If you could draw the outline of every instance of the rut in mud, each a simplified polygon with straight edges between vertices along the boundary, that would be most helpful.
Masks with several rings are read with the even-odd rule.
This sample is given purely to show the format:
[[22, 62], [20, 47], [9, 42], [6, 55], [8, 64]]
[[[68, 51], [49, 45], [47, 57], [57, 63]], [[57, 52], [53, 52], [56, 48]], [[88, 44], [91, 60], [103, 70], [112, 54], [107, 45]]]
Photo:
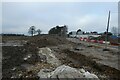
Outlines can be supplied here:
[[75, 67], [76, 68], [81, 68], [79, 67], [86, 68], [86, 70], [91, 72], [92, 70], [93, 72], [94, 73], [97, 75], [98, 75], [98, 77], [102, 79], [101, 75], [105, 75], [106, 77], [104, 78], [119, 78], [120, 71], [114, 68], [101, 64], [99, 64], [94, 61], [90, 58], [83, 55], [79, 53], [71, 51], [67, 49], [66, 49], [62, 51], [65, 55], [66, 53], [66, 56], [69, 58], [65, 58], [65, 62], [63, 63], [69, 63], [70, 64], [71, 62], [71, 66]]

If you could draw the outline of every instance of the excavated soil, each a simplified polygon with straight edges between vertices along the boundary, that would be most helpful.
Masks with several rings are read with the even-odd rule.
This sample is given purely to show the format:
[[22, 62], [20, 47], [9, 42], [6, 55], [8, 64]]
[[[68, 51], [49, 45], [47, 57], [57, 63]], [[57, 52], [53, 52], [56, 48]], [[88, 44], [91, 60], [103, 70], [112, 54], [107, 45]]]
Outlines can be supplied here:
[[[77, 44], [68, 41], [64, 38], [55, 36], [43, 35], [42, 36], [26, 37], [21, 37], [9, 36], [3, 37], [3, 42], [5, 43], [9, 41], [26, 41], [26, 43], [24, 44], [20, 43], [24, 46], [2, 46], [2, 70], [3, 80], [9, 78], [16, 76], [18, 77], [16, 78], [26, 78], [30, 77], [31, 78], [38, 79], [38, 76], [36, 75], [39, 71], [40, 69], [47, 68], [55, 68], [51, 64], [44, 62], [41, 60], [40, 56], [38, 56], [39, 49], [45, 47], [49, 47], [54, 51], [56, 52], [55, 55], [61, 62], [61, 66], [63, 64], [76, 68], [83, 68], [88, 71], [96, 74], [100, 79], [104, 79], [104, 78], [108, 80], [113, 79], [119, 79], [119, 77], [120, 71], [111, 67], [101, 64], [99, 64], [92, 60], [91, 58], [73, 51], [71, 51]], [[31, 58], [27, 60], [24, 60], [24, 59], [27, 55], [31, 55]], [[22, 74], [22, 76], [16, 75], [18, 74]], [[75, 50], [77, 50], [76, 48]]]
[[[12, 44], [15, 43], [13, 44], [18, 44], [18, 41], [19, 43], [20, 41], [19, 45], [20, 44], [24, 46], [16, 46], [18, 45], [14, 46], [15, 45], [2, 46], [2, 73], [3, 79], [8, 78], [14, 77], [13, 78], [16, 76], [18, 77], [19, 74], [22, 74], [22, 77], [26, 77], [27, 74], [29, 77], [29, 73], [31, 77], [38, 77], [34, 74], [36, 74], [36, 72], [32, 73], [34, 72], [29, 72], [26, 68], [30, 67], [34, 65], [41, 65], [42, 67], [42, 68], [51, 67], [52, 65], [47, 63], [43, 61], [42, 60], [38, 55], [39, 49], [40, 48], [48, 46], [56, 46], [62, 44], [66, 44], [71, 43], [64, 38], [62, 38], [55, 36], [56, 37], [52, 36], [48, 36], [46, 35], [44, 36], [37, 36], [31, 37], [19, 36], [21, 37], [15, 36], [3, 36], [2, 41], [3, 43], [7, 43], [12, 42]], [[31, 55], [31, 58], [27, 60], [24, 60], [24, 57], [25, 59], [27, 55]], [[38, 67], [38, 70], [37, 70], [38, 72], [40, 68], [41, 70], [41, 67], [40, 67], [36, 66], [36, 68]], [[26, 43], [21, 43], [22, 42], [25, 41], [27, 43], [25, 44]], [[34, 69], [33, 71], [35, 71]]]

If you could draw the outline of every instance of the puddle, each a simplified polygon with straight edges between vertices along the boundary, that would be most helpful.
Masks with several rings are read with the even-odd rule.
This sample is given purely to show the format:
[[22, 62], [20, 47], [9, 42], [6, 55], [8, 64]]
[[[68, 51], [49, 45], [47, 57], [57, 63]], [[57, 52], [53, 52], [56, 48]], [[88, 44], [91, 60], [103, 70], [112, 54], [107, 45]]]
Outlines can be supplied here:
[[8, 42], [0, 43], [0, 46], [24, 46], [22, 45], [26, 44], [27, 41], [6, 41]]

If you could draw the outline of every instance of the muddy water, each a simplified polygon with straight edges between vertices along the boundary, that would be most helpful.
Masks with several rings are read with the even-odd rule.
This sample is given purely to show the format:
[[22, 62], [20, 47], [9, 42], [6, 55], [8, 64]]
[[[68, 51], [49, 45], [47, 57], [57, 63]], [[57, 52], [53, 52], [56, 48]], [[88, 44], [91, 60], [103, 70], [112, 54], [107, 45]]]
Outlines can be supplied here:
[[22, 44], [16, 43], [12, 43], [6, 42], [8, 43], [2, 43], [0, 46], [24, 46]]
[[22, 45], [26, 44], [27, 41], [23, 41], [17, 40], [15, 41], [11, 40], [11, 41], [2, 42], [1, 41], [0, 46], [24, 46]]
[[0, 46], [2, 46], [2, 43], [0, 43]]

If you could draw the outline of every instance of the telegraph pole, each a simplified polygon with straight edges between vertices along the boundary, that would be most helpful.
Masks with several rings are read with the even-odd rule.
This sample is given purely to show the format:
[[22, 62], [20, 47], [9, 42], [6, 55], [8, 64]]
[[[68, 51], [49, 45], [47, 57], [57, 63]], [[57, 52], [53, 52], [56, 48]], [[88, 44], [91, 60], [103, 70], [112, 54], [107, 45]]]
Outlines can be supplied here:
[[105, 37], [105, 45], [106, 43], [105, 48], [107, 51], [107, 47], [108, 35], [109, 26], [110, 20], [110, 12], [109, 10], [108, 19], [106, 32], [106, 37], [105, 35], [106, 39]]

